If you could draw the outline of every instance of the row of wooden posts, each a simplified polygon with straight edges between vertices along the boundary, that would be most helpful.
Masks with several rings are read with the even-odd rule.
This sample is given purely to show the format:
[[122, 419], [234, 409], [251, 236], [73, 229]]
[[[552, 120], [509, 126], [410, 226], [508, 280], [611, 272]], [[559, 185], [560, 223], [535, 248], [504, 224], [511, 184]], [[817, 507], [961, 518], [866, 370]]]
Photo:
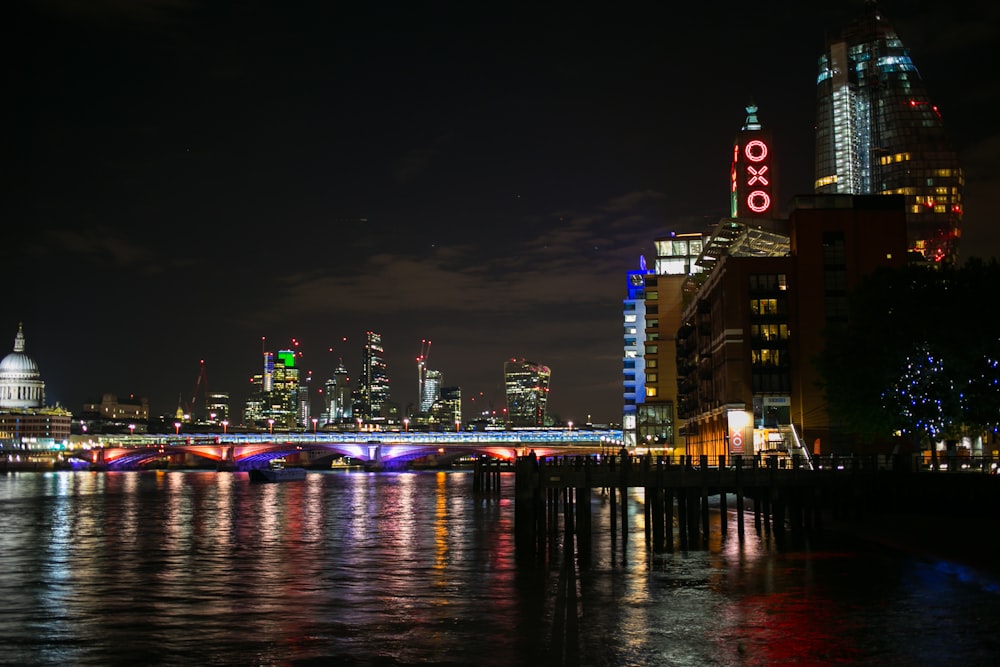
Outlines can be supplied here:
[[707, 542], [710, 528], [709, 497], [719, 495], [720, 529], [724, 535], [728, 529], [728, 496], [734, 495], [739, 540], [745, 539], [745, 514], [748, 496], [756, 530], [782, 528], [788, 519], [795, 528], [817, 525], [820, 519], [815, 503], [803, 493], [787, 493], [792, 489], [776, 485], [777, 461], [770, 461], [767, 468], [759, 468], [754, 460], [750, 468], [744, 468], [740, 459], [730, 471], [723, 458], [715, 469], [710, 468], [704, 456], [696, 468], [689, 457], [679, 465], [663, 459], [653, 460], [651, 456], [635, 457], [624, 454], [600, 459], [594, 457], [574, 457], [540, 461], [530, 456], [519, 459], [515, 465], [515, 530], [518, 549], [544, 551], [548, 537], [558, 529], [561, 517], [565, 535], [575, 538], [581, 555], [589, 554], [592, 536], [591, 495], [596, 488], [609, 498], [612, 544], [620, 538], [623, 554], [629, 539], [629, 492], [634, 487], [644, 488], [645, 540], [655, 552], [672, 551], [675, 525], [681, 549], [695, 547]]
[[[711, 467], [707, 456], [669, 459], [627, 455], [562, 457], [542, 460], [532, 454], [515, 460], [515, 528], [517, 549], [522, 552], [543, 552], [551, 536], [558, 533], [560, 518], [566, 537], [574, 537], [581, 556], [590, 553], [592, 529], [591, 498], [596, 489], [610, 499], [612, 544], [620, 537], [623, 553], [628, 541], [629, 491], [634, 488], [644, 489], [645, 541], [654, 552], [672, 551], [677, 540], [682, 549], [706, 546], [709, 535], [709, 497], [718, 496], [721, 534], [727, 534], [730, 498], [734, 501], [739, 541], [745, 540], [745, 512], [752, 511], [755, 531], [822, 530], [824, 515], [847, 520], [882, 511], [923, 511], [968, 512], [970, 508], [994, 507], [1000, 496], [1000, 476], [923, 473], [904, 465], [893, 469], [856, 462], [852, 465], [809, 470], [797, 456], [787, 459], [733, 456], [729, 463], [723, 456]], [[485, 463], [474, 481], [477, 491], [499, 493], [500, 467]]]

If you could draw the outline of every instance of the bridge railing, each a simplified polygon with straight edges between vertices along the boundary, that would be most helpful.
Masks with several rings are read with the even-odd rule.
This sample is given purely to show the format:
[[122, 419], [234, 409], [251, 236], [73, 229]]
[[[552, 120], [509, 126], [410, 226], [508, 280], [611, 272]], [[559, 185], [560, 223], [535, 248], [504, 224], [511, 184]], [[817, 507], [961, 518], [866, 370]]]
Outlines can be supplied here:
[[[286, 442], [296, 444], [320, 443], [355, 444], [434, 444], [453, 445], [490, 443], [499, 445], [522, 446], [549, 444], [564, 444], [597, 445], [608, 442], [621, 442], [622, 431], [612, 429], [592, 430], [570, 429], [526, 429], [506, 431], [467, 431], [447, 432], [399, 431], [287, 432], [155, 434], [104, 436], [98, 439], [92, 437], [85, 440], [93, 447], [139, 447], [208, 444], [257, 444], [275, 442]], [[85, 441], [77, 441], [75, 445], [83, 447]]]

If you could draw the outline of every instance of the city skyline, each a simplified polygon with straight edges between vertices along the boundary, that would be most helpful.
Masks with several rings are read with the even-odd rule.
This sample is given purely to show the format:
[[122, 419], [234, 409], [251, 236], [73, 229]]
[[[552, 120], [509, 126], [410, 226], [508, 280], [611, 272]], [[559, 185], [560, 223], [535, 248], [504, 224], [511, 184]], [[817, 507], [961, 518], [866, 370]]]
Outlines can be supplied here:
[[[0, 332], [12, 337], [23, 321], [29, 354], [38, 361], [49, 398], [72, 410], [103, 392], [149, 396], [153, 414], [168, 413], [192, 389], [204, 359], [210, 388], [228, 391], [237, 407], [257, 365], [262, 336], [274, 349], [301, 340], [305, 367], [319, 387], [343, 358], [353, 379], [359, 377], [364, 331], [382, 332], [394, 403], [417, 403], [416, 362], [422, 339], [435, 341], [430, 365], [468, 398], [482, 392], [502, 403], [503, 361], [523, 357], [552, 368], [549, 412], [574, 423], [619, 421], [622, 409], [621, 312], [626, 276], [666, 233], [706, 231], [728, 213], [729, 146], [752, 99], [775, 140], [783, 209], [794, 195], [812, 191], [816, 65], [826, 38], [860, 13], [860, 1], [831, 7], [754, 8], [731, 4], [692, 8], [691, 23], [669, 38], [670, 9], [653, 4], [592, 14], [504, 13], [486, 17], [474, 9], [295, 10], [264, 5], [213, 13], [185, 3], [158, 10], [49, 1], [18, 15], [22, 54], [15, 61], [14, 139], [8, 158], [15, 196], [8, 200], [14, 286]], [[983, 1], [958, 9], [933, 3], [879, 3], [907, 47], [942, 114], [967, 174], [961, 258], [996, 256], [1000, 243], [988, 220], [1000, 191], [993, 163], [1000, 146], [987, 114], [997, 93], [981, 72], [994, 36], [997, 9]]]

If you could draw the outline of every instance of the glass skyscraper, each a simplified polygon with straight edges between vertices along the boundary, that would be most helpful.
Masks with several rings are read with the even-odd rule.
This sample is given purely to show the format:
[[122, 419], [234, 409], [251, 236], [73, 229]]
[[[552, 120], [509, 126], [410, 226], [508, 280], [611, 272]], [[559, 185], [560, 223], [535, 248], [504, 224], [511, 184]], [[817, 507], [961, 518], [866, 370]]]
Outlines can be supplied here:
[[515, 427], [538, 427], [546, 425], [546, 408], [551, 372], [547, 366], [525, 360], [510, 359], [504, 363], [504, 374], [508, 424]]
[[840, 37], [828, 42], [827, 51], [820, 57], [817, 90], [815, 189], [816, 193], [879, 194], [905, 195], [908, 251], [912, 262], [952, 263], [957, 260], [963, 208], [964, 175], [945, 132], [941, 114], [931, 100], [907, 49], [873, 2], [868, 1], [863, 16], [842, 32]]
[[354, 411], [355, 417], [369, 423], [384, 421], [383, 410], [390, 399], [390, 387], [381, 334], [369, 331], [365, 335], [365, 344], [363, 354], [363, 363], [359, 389], [360, 395], [360, 401]]

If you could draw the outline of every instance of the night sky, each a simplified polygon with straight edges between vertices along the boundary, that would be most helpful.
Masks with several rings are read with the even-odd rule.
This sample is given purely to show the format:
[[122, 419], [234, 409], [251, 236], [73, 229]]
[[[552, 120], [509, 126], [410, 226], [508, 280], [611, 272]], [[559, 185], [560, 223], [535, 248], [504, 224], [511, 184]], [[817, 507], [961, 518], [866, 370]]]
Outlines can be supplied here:
[[[382, 333], [394, 401], [404, 406], [417, 400], [416, 359], [424, 339], [432, 341], [428, 365], [464, 391], [466, 419], [485, 407], [503, 408], [502, 363], [516, 356], [551, 367], [550, 413], [566, 421], [618, 422], [622, 403], [622, 308], [626, 273], [654, 255], [652, 241], [671, 232], [704, 231], [727, 214], [730, 147], [752, 99], [774, 137], [780, 201], [811, 191], [816, 63], [827, 37], [859, 12], [860, 3], [757, 2], [568, 4], [449, 2], [238, 2], [42, 0], [16, 3], [6, 58], [4, 244], [7, 292], [0, 324], [0, 355], [11, 349], [19, 321], [46, 385], [47, 401], [75, 410], [106, 392], [149, 397], [153, 413], [170, 413], [193, 397], [203, 359], [209, 390], [230, 391], [233, 416], [238, 419], [262, 350], [297, 346], [318, 387], [342, 358], [354, 382], [358, 377], [365, 330]], [[966, 169], [966, 212], [961, 259], [1000, 255], [1000, 234], [989, 213], [1000, 210], [998, 88], [992, 71], [1000, 12], [994, 0], [952, 3], [899, 1], [879, 3], [903, 40], [940, 110]]]

